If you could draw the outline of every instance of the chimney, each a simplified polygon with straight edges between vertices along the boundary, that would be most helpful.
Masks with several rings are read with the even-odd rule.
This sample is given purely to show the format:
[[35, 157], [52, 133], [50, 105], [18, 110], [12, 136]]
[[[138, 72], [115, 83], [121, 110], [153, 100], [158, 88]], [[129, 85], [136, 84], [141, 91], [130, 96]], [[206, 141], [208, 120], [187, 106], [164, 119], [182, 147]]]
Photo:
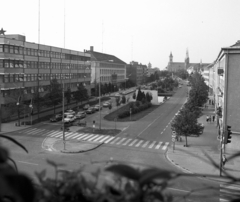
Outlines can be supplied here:
[[94, 47], [92, 46], [90, 46], [90, 51], [93, 52], [94, 51]]

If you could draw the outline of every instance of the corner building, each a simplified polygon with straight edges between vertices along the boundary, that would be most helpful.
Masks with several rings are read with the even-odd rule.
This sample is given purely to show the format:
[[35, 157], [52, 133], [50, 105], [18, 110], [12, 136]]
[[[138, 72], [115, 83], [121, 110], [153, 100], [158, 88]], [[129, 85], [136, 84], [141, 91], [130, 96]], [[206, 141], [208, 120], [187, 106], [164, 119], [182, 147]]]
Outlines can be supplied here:
[[16, 96], [19, 95], [19, 89], [23, 90], [24, 100], [31, 100], [34, 96], [35, 93], [39, 93], [39, 96], [43, 96], [47, 93], [50, 86], [50, 80], [57, 79], [59, 83], [64, 82], [65, 91], [69, 86], [72, 92], [76, 90], [79, 83], [84, 83], [89, 93], [90, 91], [90, 84], [91, 68], [87, 61], [91, 61], [90, 54], [83, 52], [75, 51], [67, 49], [27, 42], [25, 36], [19, 35], [0, 35], [0, 85], [1, 89], [0, 98], [3, 111], [5, 109], [16, 105]]

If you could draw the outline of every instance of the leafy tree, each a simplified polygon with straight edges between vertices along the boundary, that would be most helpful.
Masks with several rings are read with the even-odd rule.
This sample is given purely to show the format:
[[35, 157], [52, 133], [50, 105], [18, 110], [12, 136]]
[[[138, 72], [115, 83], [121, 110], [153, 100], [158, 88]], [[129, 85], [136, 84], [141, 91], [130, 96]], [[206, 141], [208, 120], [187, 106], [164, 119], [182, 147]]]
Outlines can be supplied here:
[[171, 124], [172, 129], [179, 135], [181, 136], [185, 136], [186, 146], [188, 146], [187, 139], [187, 137], [193, 134], [199, 135], [201, 132], [201, 130], [197, 122], [197, 117], [195, 113], [190, 111], [186, 109], [182, 110], [180, 110], [180, 112], [175, 118]]
[[142, 101], [142, 93], [140, 88], [139, 87], [137, 96], [136, 100], [138, 101]]
[[62, 100], [62, 88], [60, 83], [56, 80], [58, 79], [54, 79], [50, 81], [50, 86], [49, 91], [44, 97], [45, 101], [47, 98], [50, 102], [49, 103], [52, 107], [53, 105], [54, 111], [54, 115], [55, 113], [55, 109], [56, 105], [58, 105]]
[[74, 93], [74, 99], [75, 99], [77, 104], [80, 102], [84, 101], [84, 100], [88, 99], [88, 94], [87, 90], [83, 84], [81, 83], [80, 83], [77, 88], [77, 89]]
[[189, 74], [188, 74], [187, 70], [183, 69], [178, 69], [175, 73], [175, 75], [184, 80], [188, 78]]
[[122, 103], [125, 104], [126, 102], [126, 98], [124, 94], [122, 97]]
[[146, 100], [149, 102], [151, 102], [152, 98], [152, 96], [148, 91], [146, 94]]
[[135, 99], [136, 99], [136, 92], [134, 92], [132, 98]]
[[67, 108], [68, 110], [68, 106], [71, 100], [72, 96], [72, 95], [70, 87], [68, 87], [66, 93], [65, 91], [65, 96], [67, 103]]

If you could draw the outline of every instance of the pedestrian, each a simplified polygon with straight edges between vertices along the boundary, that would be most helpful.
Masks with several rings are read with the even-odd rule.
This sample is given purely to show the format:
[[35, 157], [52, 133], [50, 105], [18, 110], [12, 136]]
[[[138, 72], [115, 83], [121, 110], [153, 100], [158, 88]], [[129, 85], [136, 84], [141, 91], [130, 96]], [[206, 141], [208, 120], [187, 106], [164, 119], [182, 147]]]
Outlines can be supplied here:
[[209, 121], [211, 124], [211, 114], [209, 117]]
[[210, 121], [209, 120], [209, 116], [207, 114], [206, 118], [206, 122]]
[[214, 123], [215, 117], [215, 115], [212, 116], [212, 120]]

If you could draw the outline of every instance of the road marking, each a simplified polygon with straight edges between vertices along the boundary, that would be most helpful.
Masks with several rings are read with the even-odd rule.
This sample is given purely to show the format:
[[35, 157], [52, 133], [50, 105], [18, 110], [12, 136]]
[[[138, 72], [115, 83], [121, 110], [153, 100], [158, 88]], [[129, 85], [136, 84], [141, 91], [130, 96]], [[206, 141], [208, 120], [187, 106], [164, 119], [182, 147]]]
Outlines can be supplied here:
[[128, 139], [124, 144], [121, 145], [125, 145], [124, 146], [128, 144], [132, 139]]
[[151, 148], [155, 145], [156, 141], [153, 141], [151, 145], [150, 144], [148, 148]]
[[88, 135], [89, 134], [85, 134], [81, 135], [78, 139], [77, 137], [77, 140], [80, 140]]
[[[58, 132], [58, 135], [55, 136], [55, 138], [57, 138], [63, 136], [63, 132], [60, 131], [60, 132]], [[67, 132], [64, 133], [65, 135]], [[66, 135], [65, 136], [66, 136]]]
[[106, 136], [104, 135], [100, 135], [99, 137], [92, 141], [94, 141], [94, 142], [99, 140], [104, 137]]
[[169, 142], [165, 142], [165, 144], [162, 149], [162, 150], [166, 150], [169, 144]]
[[121, 137], [118, 137], [109, 144], [115, 144], [120, 138]]
[[135, 146], [135, 147], [139, 147], [143, 141], [144, 140], [140, 140]]
[[104, 142], [104, 143], [108, 143], [109, 142], [116, 137], [112, 137], [110, 138], [105, 141]]
[[65, 139], [69, 139], [73, 137], [74, 136], [76, 136], [76, 133], [74, 132], [71, 133], [73, 134], [69, 136]]
[[90, 135], [82, 139], [83, 140], [85, 141], [86, 140], [92, 137], [93, 135], [94, 137], [94, 134], [90, 134]]
[[90, 141], [94, 140], [94, 139], [99, 137], [99, 135], [96, 135], [91, 138], [87, 140]]
[[44, 129], [40, 129], [29, 133], [28, 134], [34, 135], [42, 132], [46, 130]]
[[118, 145], [122, 143], [126, 138], [121, 138], [123, 139], [116, 143], [118, 144], [115, 145]]
[[38, 164], [28, 162], [22, 161], [17, 161], [17, 162], [31, 165], [35, 165], [38, 166]]
[[156, 145], [155, 149], [159, 149], [162, 143], [163, 142], [159, 142], [157, 146]]
[[74, 139], [80, 136], [81, 135], [83, 134], [75, 133], [75, 134], [72, 138], [73, 139]]
[[144, 145], [142, 145], [143, 148], [147, 146], [150, 141], [147, 141], [147, 143], [146, 141]]
[[109, 138], [111, 136], [107, 136], [105, 137], [99, 141], [100, 143]]
[[134, 143], [138, 141], [138, 139], [136, 139], [132, 141], [131, 144], [127, 145], [129, 146], [132, 146]]
[[54, 136], [59, 134], [59, 131], [56, 131], [54, 132], [50, 134], [49, 133], [49, 137], [54, 137]]

